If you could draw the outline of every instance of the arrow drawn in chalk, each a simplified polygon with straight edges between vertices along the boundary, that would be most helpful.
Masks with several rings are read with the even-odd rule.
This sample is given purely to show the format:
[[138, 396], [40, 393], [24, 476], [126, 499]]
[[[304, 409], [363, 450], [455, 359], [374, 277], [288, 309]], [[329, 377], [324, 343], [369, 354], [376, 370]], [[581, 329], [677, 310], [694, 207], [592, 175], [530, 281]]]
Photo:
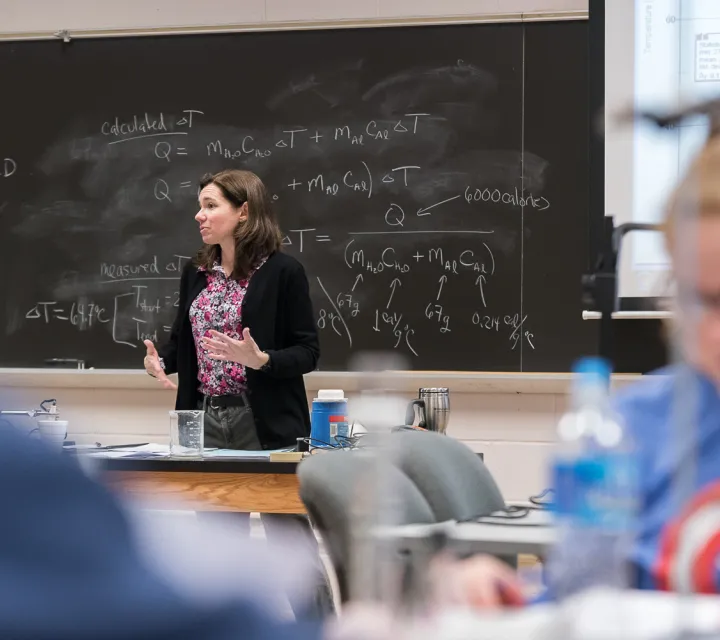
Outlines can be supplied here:
[[486, 283], [486, 279], [484, 275], [480, 275], [475, 281], [475, 285], [479, 285], [483, 306], [485, 307], [487, 306], [485, 301], [484, 290], [484, 284]]
[[436, 299], [436, 301], [440, 299], [440, 296], [444, 285], [447, 281], [447, 276], [443, 275], [439, 280], [439, 286], [438, 293]]
[[386, 308], [389, 308], [393, 298], [397, 286], [401, 286], [401, 281], [397, 278], [395, 278], [391, 283], [390, 285], [391, 291], [389, 299]]
[[427, 207], [419, 209], [417, 212], [418, 216], [430, 215], [430, 210], [438, 206], [457, 199], [461, 197], [461, 195], [459, 195], [442, 201]]

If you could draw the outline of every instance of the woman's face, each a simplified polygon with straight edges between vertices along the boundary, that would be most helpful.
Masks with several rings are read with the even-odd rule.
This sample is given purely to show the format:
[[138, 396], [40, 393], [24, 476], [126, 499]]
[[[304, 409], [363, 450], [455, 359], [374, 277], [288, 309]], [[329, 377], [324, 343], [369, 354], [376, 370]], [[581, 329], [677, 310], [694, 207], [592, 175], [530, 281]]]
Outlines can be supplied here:
[[[720, 385], [720, 216], [701, 217], [682, 237], [676, 238], [672, 253], [676, 279], [680, 296], [680, 327], [683, 343], [688, 359], [696, 366]], [[685, 249], [684, 245], [689, 245], [694, 251]]]
[[238, 223], [247, 217], [247, 202], [238, 208], [226, 199], [218, 186], [211, 183], [201, 190], [199, 197], [200, 209], [194, 218], [199, 222], [201, 237], [206, 244], [221, 244], [233, 238], [234, 231]]

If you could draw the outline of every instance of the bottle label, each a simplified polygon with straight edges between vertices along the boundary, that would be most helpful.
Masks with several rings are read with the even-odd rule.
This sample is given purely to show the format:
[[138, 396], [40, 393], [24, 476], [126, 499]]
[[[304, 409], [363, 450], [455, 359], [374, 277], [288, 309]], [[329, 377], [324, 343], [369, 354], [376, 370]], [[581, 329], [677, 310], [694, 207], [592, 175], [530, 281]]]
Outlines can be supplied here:
[[348, 420], [346, 416], [333, 415], [329, 417], [330, 423], [330, 433], [332, 439], [338, 437], [347, 439], [349, 436]]
[[599, 453], [573, 459], [569, 461], [561, 460], [554, 465], [555, 511], [559, 519], [571, 522], [580, 527], [591, 527], [614, 531], [628, 530], [633, 525], [637, 504], [637, 469], [635, 456], [628, 453]]

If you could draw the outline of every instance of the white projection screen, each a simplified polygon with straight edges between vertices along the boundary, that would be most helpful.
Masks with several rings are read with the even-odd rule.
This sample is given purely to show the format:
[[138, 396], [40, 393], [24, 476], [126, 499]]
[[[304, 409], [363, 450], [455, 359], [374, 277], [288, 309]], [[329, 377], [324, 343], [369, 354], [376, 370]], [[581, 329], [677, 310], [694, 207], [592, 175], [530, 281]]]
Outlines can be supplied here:
[[[629, 108], [667, 112], [687, 104], [720, 96], [720, 0], [605, 0], [605, 215], [612, 215], [616, 226], [625, 222], [661, 222], [663, 214], [663, 206], [670, 190], [682, 175], [689, 160], [708, 135], [705, 118], [696, 118], [670, 130], [660, 130], [647, 123], [617, 124], [615, 117], [618, 112]], [[643, 231], [630, 233], [623, 242], [619, 268], [619, 293], [621, 297], [664, 297], [669, 295], [668, 261], [661, 233]]]

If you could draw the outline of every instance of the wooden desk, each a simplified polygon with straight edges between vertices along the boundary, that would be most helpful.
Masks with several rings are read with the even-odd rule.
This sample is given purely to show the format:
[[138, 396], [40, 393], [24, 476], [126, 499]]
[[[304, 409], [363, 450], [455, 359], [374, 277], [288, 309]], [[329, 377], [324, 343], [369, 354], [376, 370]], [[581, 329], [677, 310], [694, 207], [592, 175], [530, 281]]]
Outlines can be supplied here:
[[109, 486], [135, 497], [181, 499], [195, 503], [202, 502], [208, 511], [229, 511], [275, 513], [306, 513], [299, 496], [299, 485], [296, 473], [297, 463], [248, 460], [173, 460], [158, 458], [135, 459], [123, 458], [109, 459], [95, 458], [101, 470], [101, 476]]

